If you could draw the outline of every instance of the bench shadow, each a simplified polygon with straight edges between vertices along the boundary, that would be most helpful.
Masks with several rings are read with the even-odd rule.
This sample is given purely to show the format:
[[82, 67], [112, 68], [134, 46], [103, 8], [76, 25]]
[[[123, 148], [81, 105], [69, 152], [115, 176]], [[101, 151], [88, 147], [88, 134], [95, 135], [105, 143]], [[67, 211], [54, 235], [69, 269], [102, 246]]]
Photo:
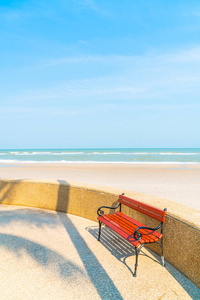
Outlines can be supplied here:
[[[134, 275], [134, 264], [131, 269], [126, 262], [127, 257], [135, 256], [135, 251], [134, 247], [128, 242], [108, 227], [104, 226], [101, 230], [101, 238], [100, 243], [114, 256], [125, 265], [132, 275]], [[165, 260], [165, 268], [183, 288], [188, 294], [193, 300], [200, 299], [200, 296], [198, 299], [196, 295], [200, 295], [200, 289], [196, 286], [188, 279], [182, 274], [168, 263]], [[156, 263], [161, 264], [159, 255], [158, 255], [146, 247], [145, 246], [145, 250], [151, 255], [146, 254], [141, 250], [139, 256], [143, 255], [154, 261]], [[90, 226], [85, 228], [97, 241], [98, 235], [99, 230], [98, 226]]]
[[[109, 228], [104, 226], [101, 230], [101, 238], [100, 243], [113, 255], [120, 261], [125, 265], [132, 275], [134, 278], [134, 275], [135, 261], [131, 268], [126, 262], [126, 258], [135, 256], [135, 250], [134, 246], [121, 237], [119, 235]], [[98, 237], [99, 228], [95, 226], [88, 226], [90, 227], [86, 227], [86, 229], [97, 241]], [[159, 264], [160, 263], [156, 258], [156, 256], [154, 260], [153, 258], [149, 256], [141, 250], [139, 255], [145, 256], [148, 257], [155, 262]]]

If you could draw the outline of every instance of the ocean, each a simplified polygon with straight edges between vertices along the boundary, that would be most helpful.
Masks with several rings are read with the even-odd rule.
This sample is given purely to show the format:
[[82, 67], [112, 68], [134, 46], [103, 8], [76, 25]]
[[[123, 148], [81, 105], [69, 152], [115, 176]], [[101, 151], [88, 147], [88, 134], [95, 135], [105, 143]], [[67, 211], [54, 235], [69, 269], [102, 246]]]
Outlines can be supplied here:
[[118, 148], [110, 149], [103, 149], [99, 148], [97, 149], [24, 149], [0, 150], [0, 163], [6, 164], [19, 163], [128, 163], [135, 164], [139, 163], [152, 164], [200, 164], [200, 148], [134, 148], [122, 149]]

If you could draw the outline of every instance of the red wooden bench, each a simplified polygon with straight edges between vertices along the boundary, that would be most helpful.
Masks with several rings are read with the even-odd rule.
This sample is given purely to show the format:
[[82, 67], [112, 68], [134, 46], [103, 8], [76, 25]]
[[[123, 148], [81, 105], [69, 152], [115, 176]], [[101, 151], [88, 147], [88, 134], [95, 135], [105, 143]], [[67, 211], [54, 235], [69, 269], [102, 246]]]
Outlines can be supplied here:
[[[166, 208], [162, 210], [156, 208], [127, 197], [123, 194], [119, 196], [118, 203], [119, 201], [118, 207], [114, 207], [101, 206], [97, 211], [99, 223], [99, 234], [98, 239], [100, 242], [101, 228], [102, 223], [106, 225], [128, 241], [135, 246], [136, 257], [134, 277], [136, 275], [138, 263], [138, 256], [141, 249], [144, 245], [151, 243], [158, 243], [161, 248], [161, 258], [162, 264], [164, 267], [163, 244], [163, 223], [165, 222]], [[121, 206], [122, 204], [136, 210], [157, 220], [161, 223], [155, 228], [150, 228], [127, 216], [121, 212]], [[112, 214], [104, 214], [103, 208], [115, 209], [119, 208], [119, 211]], [[161, 232], [156, 231], [161, 227]]]

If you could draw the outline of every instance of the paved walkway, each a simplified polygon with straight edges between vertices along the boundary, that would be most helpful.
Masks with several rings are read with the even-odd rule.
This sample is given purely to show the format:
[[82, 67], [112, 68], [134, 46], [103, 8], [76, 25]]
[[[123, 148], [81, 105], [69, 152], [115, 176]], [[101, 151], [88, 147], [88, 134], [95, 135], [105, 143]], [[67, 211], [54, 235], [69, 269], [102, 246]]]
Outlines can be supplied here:
[[27, 299], [105, 299], [171, 299], [200, 299], [200, 290], [187, 279], [167, 263], [164, 269], [157, 261], [158, 257], [143, 248], [139, 257], [138, 277], [133, 277], [135, 258], [133, 247], [128, 243], [119, 238], [107, 228], [103, 228], [101, 243], [97, 241], [98, 224], [92, 221], [72, 215], [44, 210], [22, 207], [0, 205], [0, 253], [1, 257], [0, 272], [0, 299]]

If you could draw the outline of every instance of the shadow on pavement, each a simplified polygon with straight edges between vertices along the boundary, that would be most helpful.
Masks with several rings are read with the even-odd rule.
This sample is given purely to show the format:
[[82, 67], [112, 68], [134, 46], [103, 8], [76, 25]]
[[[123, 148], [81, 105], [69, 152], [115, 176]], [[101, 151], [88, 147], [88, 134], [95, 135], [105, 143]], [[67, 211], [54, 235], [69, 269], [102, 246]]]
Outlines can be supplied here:
[[[123, 299], [117, 288], [94, 254], [93, 254], [82, 237], [79, 233], [76, 227], [66, 215], [67, 220], [67, 224], [70, 224], [70, 226], [67, 226], [61, 217], [60, 219], [76, 249], [88, 275], [95, 288], [101, 299]], [[67, 212], [68, 210], [69, 193], [69, 189], [67, 190], [63, 184], [67, 184], [67, 182], [59, 181], [60, 185], [59, 189], [57, 206], [57, 210], [60, 210], [60, 207], [64, 208], [64, 211]], [[63, 204], [63, 195], [65, 197], [65, 201]]]
[[0, 233], [0, 246], [2, 249], [6, 249], [6, 251], [12, 252], [19, 260], [27, 254], [34, 261], [39, 265], [45, 268], [51, 270], [61, 276], [61, 278], [66, 279], [73, 276], [73, 279], [78, 281], [80, 276], [85, 276], [84, 272], [76, 265], [63, 257], [58, 253], [40, 244], [34, 242], [28, 239], [23, 238], [13, 235]]
[[[131, 256], [135, 256], [135, 251], [132, 245], [109, 228], [105, 226], [102, 229], [101, 239], [101, 243], [110, 253], [127, 266], [132, 275], [134, 274], [134, 264], [133, 267], [133, 271], [126, 263], [126, 259]], [[200, 289], [196, 286], [183, 275], [169, 264], [167, 261], [165, 267], [167, 270], [191, 297], [192, 300], [200, 299]], [[152, 255], [150, 256], [142, 251], [141, 250], [140, 255], [148, 256], [148, 258], [153, 260], [156, 263], [160, 264], [160, 257], [156, 254], [147, 248], [144, 249]], [[99, 230], [98, 226], [90, 226], [85, 229], [96, 239], [98, 239], [98, 234]], [[197, 294], [199, 296], [197, 299]], [[154, 258], [150, 257], [153, 256]]]

